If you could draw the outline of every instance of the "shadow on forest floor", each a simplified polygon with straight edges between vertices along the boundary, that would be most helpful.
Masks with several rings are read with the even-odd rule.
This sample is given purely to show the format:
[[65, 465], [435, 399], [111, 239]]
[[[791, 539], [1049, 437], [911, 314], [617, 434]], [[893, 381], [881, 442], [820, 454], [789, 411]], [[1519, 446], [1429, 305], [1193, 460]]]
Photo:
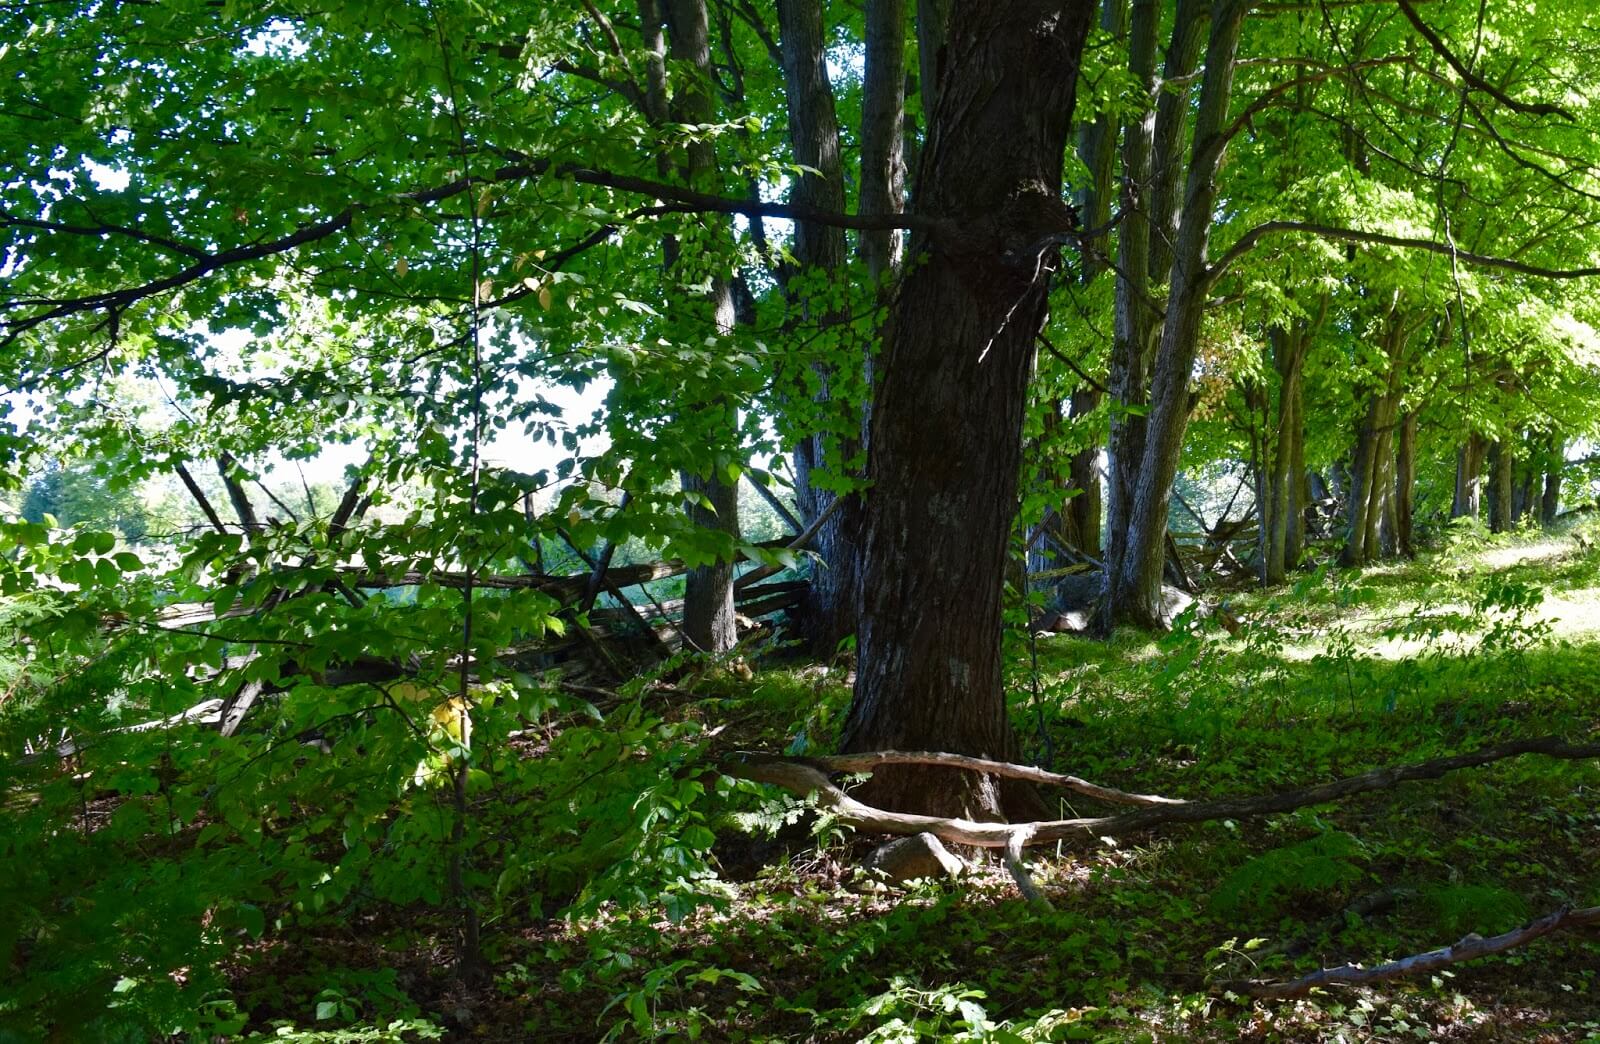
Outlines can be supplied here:
[[[1002, 869], [977, 857], [964, 879], [892, 892], [864, 891], [854, 864], [873, 843], [820, 819], [809, 832], [795, 802], [775, 796], [753, 810], [784, 829], [765, 847], [721, 825], [718, 852], [761, 851], [770, 866], [699, 887], [705, 904], [676, 921], [650, 903], [584, 917], [491, 925], [494, 988], [462, 996], [437, 966], [407, 987], [432, 1012], [471, 1011], [461, 1039], [952, 1040], [1336, 1040], [1582, 1041], [1600, 1038], [1600, 941], [1592, 932], [1550, 936], [1521, 951], [1421, 978], [1265, 1006], [1218, 993], [1214, 983], [1240, 977], [1284, 977], [1342, 961], [1376, 962], [1507, 929], [1558, 906], [1600, 903], [1600, 765], [1521, 758], [1267, 819], [1212, 822], [1095, 844], [1033, 851], [1031, 870], [1056, 907], [1045, 913], [1020, 901]], [[1600, 614], [1569, 609], [1600, 606], [1600, 554], [1561, 541], [1462, 548], [1361, 574], [1320, 574], [1291, 589], [1234, 596], [1245, 629], [1235, 638], [1199, 624], [1158, 639], [1122, 632], [1106, 643], [1064, 636], [1008, 639], [1008, 688], [1025, 745], [1059, 769], [1115, 786], [1188, 798], [1270, 792], [1514, 738], [1556, 733], [1578, 740], [1595, 735], [1600, 704]], [[840, 669], [765, 671], [749, 684], [726, 682], [696, 713], [752, 748], [825, 749], [849, 699]], [[380, 967], [417, 948], [414, 924], [362, 938]], [[267, 960], [241, 977], [242, 995], [272, 972]], [[1090, 800], [1060, 800], [1062, 816], [1095, 812]]]
[[[565, 1032], [696, 1033], [719, 1039], [914, 1040], [1346, 1039], [1587, 1040], [1600, 1033], [1600, 946], [1589, 936], [1544, 939], [1533, 949], [1415, 981], [1264, 1007], [1213, 995], [1207, 983], [1235, 976], [1276, 976], [1344, 960], [1376, 961], [1441, 946], [1472, 930], [1488, 935], [1562, 904], [1600, 901], [1600, 770], [1589, 764], [1523, 759], [1265, 820], [1203, 824], [1097, 846], [1034, 852], [1033, 872], [1058, 909], [1044, 914], [1018, 901], [1007, 876], [983, 863], [960, 885], [930, 885], [901, 896], [852, 893], [849, 864], [871, 842], [829, 833], [731, 892], [725, 908], [673, 925], [648, 916], [567, 927], [540, 938], [556, 967], [577, 962], [595, 1005], [617, 1002], [598, 1022], [570, 1021]], [[1026, 745], [1042, 753], [1041, 721], [1056, 768], [1109, 784], [1191, 798], [1274, 791], [1516, 737], [1554, 733], [1580, 738], [1594, 731], [1600, 696], [1600, 556], [1562, 540], [1466, 548], [1361, 574], [1322, 574], [1292, 589], [1236, 597], [1246, 628], [1238, 639], [1198, 627], [1160, 638], [1121, 633], [1107, 643], [1058, 635], [1037, 639], [1037, 696], [1031, 650], [1014, 641], [1008, 686]], [[517, 987], [551, 1029], [570, 1016], [576, 997], [530, 973]], [[803, 709], [805, 736], [823, 744], [845, 697], [840, 688]], [[1372, 895], [1393, 897], [1367, 918], [1341, 912]], [[1061, 815], [1089, 814], [1092, 801], [1061, 801]], [[1288, 943], [1303, 951], [1297, 960], [1261, 956]], [[627, 971], [605, 948], [630, 944]], [[627, 1014], [629, 1000], [650, 1005], [648, 1021]]]

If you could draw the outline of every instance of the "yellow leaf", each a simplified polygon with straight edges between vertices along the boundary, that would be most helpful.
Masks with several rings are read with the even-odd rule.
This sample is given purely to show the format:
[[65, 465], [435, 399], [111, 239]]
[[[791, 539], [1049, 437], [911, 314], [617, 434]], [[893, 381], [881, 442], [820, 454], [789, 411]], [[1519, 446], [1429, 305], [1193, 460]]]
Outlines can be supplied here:
[[542, 261], [546, 254], [546, 249], [540, 249], [533, 252], [533, 257], [537, 260]]
[[471, 739], [471, 718], [468, 704], [459, 697], [453, 697], [432, 710], [430, 715], [434, 725], [452, 740], [463, 747], [470, 747]]
[[539, 302], [542, 308], [548, 311], [552, 306], [553, 300], [553, 296], [549, 287], [544, 287], [539, 290], [538, 295]]
[[493, 282], [492, 278], [485, 278], [478, 288], [478, 298], [479, 302], [486, 301], [492, 297], [493, 286]]
[[532, 277], [525, 277], [522, 281], [523, 285], [531, 292], [538, 292], [542, 284], [538, 278]]
[[408, 262], [403, 256], [396, 261], [395, 268], [395, 272], [398, 277], [404, 278], [408, 271]]

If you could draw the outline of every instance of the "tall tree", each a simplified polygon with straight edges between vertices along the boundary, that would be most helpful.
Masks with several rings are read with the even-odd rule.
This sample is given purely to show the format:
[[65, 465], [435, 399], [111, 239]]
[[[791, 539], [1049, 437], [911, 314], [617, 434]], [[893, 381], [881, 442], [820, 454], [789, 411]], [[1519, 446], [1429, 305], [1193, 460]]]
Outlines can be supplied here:
[[[1021, 461], [1021, 427], [1035, 340], [1045, 317], [1048, 275], [1075, 222], [1063, 197], [1063, 158], [1070, 137], [1080, 58], [1095, 7], [1091, 1], [959, 0], [951, 8], [947, 37], [938, 54], [937, 98], [913, 194], [912, 213], [938, 224], [937, 231], [916, 231], [878, 376], [869, 447], [869, 480], [858, 676], [843, 743], [846, 750], [940, 747], [966, 753], [1008, 756], [1016, 751], [1001, 683], [1000, 645], [1002, 584]], [[878, 772], [871, 783], [876, 800], [892, 807], [993, 816], [1002, 810], [994, 781], [910, 766]]]

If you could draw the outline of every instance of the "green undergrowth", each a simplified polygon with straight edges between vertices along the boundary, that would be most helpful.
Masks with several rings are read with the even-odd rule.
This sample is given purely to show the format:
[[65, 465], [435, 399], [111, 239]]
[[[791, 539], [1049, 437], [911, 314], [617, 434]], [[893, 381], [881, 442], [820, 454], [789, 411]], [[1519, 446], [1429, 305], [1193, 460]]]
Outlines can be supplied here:
[[[1600, 1040], [1600, 939], [1577, 931], [1430, 976], [1266, 1006], [1227, 992], [1233, 979], [1286, 976], [1344, 961], [1372, 963], [1507, 929], [1560, 906], [1600, 904], [1600, 766], [1528, 756], [1274, 817], [1215, 822], [1030, 852], [1031, 870], [1055, 909], [1025, 905], [1005, 872], [977, 857], [962, 880], [883, 892], [855, 869], [872, 844], [803, 802], [718, 776], [713, 766], [740, 751], [826, 752], [849, 704], [848, 665], [786, 665], [755, 673], [698, 669], [608, 703], [508, 691], [479, 717], [470, 877], [484, 920], [485, 978], [460, 986], [450, 968], [456, 921], [442, 879], [450, 820], [434, 762], [414, 758], [402, 725], [354, 714], [325, 756], [267, 737], [169, 739], [165, 774], [122, 780], [99, 798], [73, 777], [8, 783], [7, 991], [0, 994], [0, 1039], [35, 1039], [41, 1010], [84, 1028], [75, 1039], [504, 1040]], [[1516, 738], [1552, 734], [1593, 742], [1600, 724], [1600, 634], [1557, 623], [1549, 609], [1600, 600], [1600, 554], [1569, 538], [1502, 541], [1467, 533], [1417, 562], [1354, 574], [1322, 569], [1278, 591], [1228, 595], [1237, 634], [1195, 614], [1164, 637], [1008, 636], [1008, 690], [1023, 746], [1036, 761], [1113, 786], [1194, 799], [1270, 792]], [[1063, 817], [1107, 811], [1086, 798], [1049, 796]]]

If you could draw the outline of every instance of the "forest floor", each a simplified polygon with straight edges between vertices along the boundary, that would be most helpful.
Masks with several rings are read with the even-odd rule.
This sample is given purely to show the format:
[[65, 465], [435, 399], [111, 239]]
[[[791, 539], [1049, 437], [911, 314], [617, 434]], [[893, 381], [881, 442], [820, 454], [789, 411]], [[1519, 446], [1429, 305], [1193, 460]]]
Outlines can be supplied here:
[[[873, 891], [854, 867], [875, 842], [808, 814], [766, 838], [717, 827], [721, 880], [699, 884], [700, 903], [667, 916], [658, 903], [608, 904], [583, 917], [494, 921], [485, 935], [493, 983], [471, 991], [450, 984], [447, 932], [394, 912], [262, 946], [240, 963], [233, 981], [241, 1009], [309, 1024], [313, 987], [345, 1004], [346, 1033], [294, 1039], [382, 1039], [386, 1019], [421, 1014], [453, 1039], [567, 1041], [648, 1038], [721, 1040], [1600, 1041], [1600, 934], [1592, 929], [1550, 935], [1521, 950], [1421, 977], [1270, 1004], [1239, 999], [1216, 984], [1241, 978], [1284, 978], [1344, 961], [1375, 963], [1449, 944], [1469, 932], [1492, 935], [1562, 906], [1600, 903], [1600, 764], [1523, 757], [1280, 816], [1177, 827], [1100, 844], [1033, 850], [1030, 869], [1055, 910], [1026, 905], [1002, 869], [979, 858], [960, 880]], [[1161, 639], [1126, 633], [1105, 642], [1060, 635], [1008, 637], [1009, 691], [1030, 758], [1107, 785], [1188, 798], [1266, 793], [1511, 739], [1552, 734], [1591, 742], [1600, 731], [1600, 551], [1569, 537], [1461, 541], [1414, 561], [1350, 574], [1324, 570], [1277, 591], [1228, 596], [1243, 625], [1235, 637], [1191, 620]], [[676, 713], [697, 718], [729, 749], [825, 750], [848, 702], [847, 667], [812, 665], [708, 682]], [[781, 823], [795, 803], [771, 798], [766, 820]], [[1060, 801], [1063, 816], [1089, 811], [1090, 801]]]

